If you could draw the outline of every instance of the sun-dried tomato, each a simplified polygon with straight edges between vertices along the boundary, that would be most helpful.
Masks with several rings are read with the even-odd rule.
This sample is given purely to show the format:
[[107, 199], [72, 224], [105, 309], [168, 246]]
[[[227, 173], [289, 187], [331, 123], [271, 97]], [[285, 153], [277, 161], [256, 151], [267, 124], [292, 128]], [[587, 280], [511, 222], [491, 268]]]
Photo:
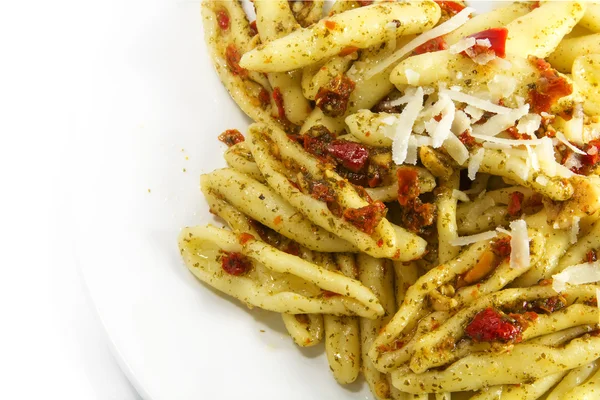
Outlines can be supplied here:
[[283, 96], [279, 87], [275, 87], [273, 90], [273, 98], [277, 107], [278, 115], [278, 117], [282, 119], [286, 119]]
[[313, 137], [308, 135], [304, 135], [303, 140], [303, 146], [306, 151], [320, 158], [324, 158], [328, 155], [327, 148], [330, 138], [325, 136]]
[[447, 49], [448, 47], [443, 37], [442, 36], [431, 39], [423, 44], [414, 49], [414, 53], [418, 55], [431, 52], [435, 52]]
[[528, 327], [539, 318], [538, 314], [536, 312], [528, 311], [522, 314], [518, 313], [510, 313], [508, 314], [510, 318], [514, 319], [522, 329], [523, 330], [527, 329], [527, 327]]
[[260, 104], [263, 109], [267, 107], [270, 103], [270, 95], [268, 91], [264, 88], [261, 88], [260, 93], [259, 91], [258, 99], [260, 102]]
[[248, 71], [240, 66], [239, 62], [241, 59], [241, 55], [239, 51], [233, 44], [229, 44], [226, 49], [225, 55], [227, 64], [230, 70], [233, 75], [237, 75], [243, 78], [247, 77]]
[[358, 143], [345, 140], [336, 140], [328, 144], [327, 149], [328, 153], [330, 154], [347, 169], [354, 172], [357, 172], [364, 168], [367, 162], [368, 162], [369, 152], [366, 147]]
[[587, 155], [582, 156], [581, 160], [584, 165], [591, 166], [595, 166], [600, 160], [600, 140], [593, 140], [586, 144], [584, 150]]
[[593, 262], [597, 261], [597, 254], [596, 250], [592, 249], [593, 250], [589, 250], [586, 254], [586, 262], [590, 263]]
[[495, 341], [510, 342], [519, 342], [522, 329], [517, 322], [507, 316], [492, 308], [488, 308], [476, 314], [465, 330], [466, 335], [477, 342], [491, 342]]
[[349, 98], [355, 87], [355, 83], [349, 78], [343, 74], [339, 74], [324, 86], [320, 88], [315, 97], [315, 105], [322, 110], [324, 114], [333, 117], [337, 117], [343, 115], [346, 111]]
[[496, 57], [504, 58], [506, 54], [505, 49], [508, 32], [506, 28], [503, 27], [499, 28], [493, 28], [478, 32], [468, 36], [469, 38], [473, 38], [477, 40], [489, 40], [491, 47], [487, 47], [477, 44], [473, 46], [461, 53], [470, 57], [473, 58], [480, 54], [491, 52], [495, 54]]
[[221, 261], [221, 265], [223, 270], [227, 273], [231, 275], [238, 276], [242, 275], [246, 273], [251, 269], [252, 265], [250, 259], [240, 253], [234, 252], [226, 253], [222, 256]]
[[538, 313], [543, 313], [550, 314], [563, 308], [567, 305], [567, 300], [561, 295], [543, 299], [534, 300], [530, 302], [526, 302], [523, 308], [529, 311], [534, 311]]
[[323, 181], [314, 181], [310, 183], [310, 192], [312, 197], [316, 199], [327, 203], [332, 202], [336, 200], [335, 191], [327, 184]]
[[360, 208], [347, 208], [343, 213], [343, 218], [363, 232], [371, 235], [384, 217], [387, 215], [387, 207], [380, 201], [376, 201], [371, 204]]
[[436, 208], [434, 204], [430, 203], [423, 203], [418, 197], [413, 200], [408, 202], [406, 206], [402, 207], [401, 218], [402, 225], [411, 232], [425, 234], [427, 231], [434, 223], [436, 214]]
[[231, 129], [225, 131], [218, 136], [218, 140], [224, 143], [229, 147], [230, 147], [245, 140], [243, 135], [236, 129]]
[[518, 191], [516, 191], [509, 194], [509, 201], [507, 211], [510, 216], [516, 216], [520, 214], [522, 209], [522, 205], [524, 200], [524, 194]]
[[252, 234], [246, 233], [244, 232], [239, 235], [239, 240], [240, 244], [244, 245], [245, 244], [249, 241], [255, 238], [254, 237]]
[[529, 101], [534, 113], [549, 112], [553, 104], [560, 98], [570, 95], [573, 90], [573, 86], [544, 60], [533, 56], [529, 56], [529, 60], [539, 71], [540, 75], [535, 84], [535, 87], [529, 91]]
[[258, 34], [257, 24], [256, 19], [249, 24], [250, 34], [250, 36], [254, 36]]
[[219, 27], [223, 30], [228, 30], [230, 25], [230, 18], [228, 12], [224, 9], [220, 9], [216, 11], [217, 23]]
[[457, 14], [457, 13], [461, 11], [466, 7], [461, 4], [455, 1], [442, 1], [436, 0], [435, 2], [439, 5], [442, 10], [451, 15]]
[[284, 250], [286, 253], [297, 256], [300, 254], [300, 248], [298, 243], [294, 241], [290, 241], [289, 243]]
[[501, 260], [505, 258], [510, 257], [511, 250], [510, 237], [503, 237], [505, 238], [498, 239], [494, 241], [491, 247], [492, 250]]
[[473, 136], [472, 137], [468, 131], [465, 131], [458, 136], [459, 139], [469, 150], [477, 144], [476, 140]]
[[415, 168], [407, 167], [401, 167], [397, 169], [398, 189], [398, 201], [401, 206], [407, 206], [411, 202], [415, 200], [420, 194], [418, 173]]
[[543, 205], [543, 197], [542, 195], [538, 193], [533, 193], [526, 201], [524, 207], [529, 208], [533, 208], [538, 207]]

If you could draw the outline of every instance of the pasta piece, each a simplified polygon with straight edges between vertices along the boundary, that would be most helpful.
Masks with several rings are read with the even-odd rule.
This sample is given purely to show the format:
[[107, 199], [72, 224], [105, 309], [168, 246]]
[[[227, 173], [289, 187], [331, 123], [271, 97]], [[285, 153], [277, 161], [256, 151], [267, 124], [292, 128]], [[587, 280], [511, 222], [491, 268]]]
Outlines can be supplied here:
[[585, 100], [584, 105], [584, 111], [590, 115], [600, 115], [600, 95], [598, 91], [598, 86], [600, 83], [600, 54], [591, 54], [589, 55], [583, 55], [576, 58], [573, 64], [573, 78], [577, 86], [580, 90]]
[[585, 13], [586, 6], [584, 1], [559, 2], [549, 1], [540, 3], [540, 7], [506, 25], [508, 36], [506, 43], [506, 53], [526, 58], [530, 55], [542, 58], [546, 57], [554, 50], [565, 35], [570, 32]]
[[[398, 196], [398, 181], [395, 179], [393, 184], [389, 185], [372, 188], [366, 188], [365, 190], [373, 200], [378, 201], [387, 202], [397, 200]], [[417, 182], [419, 193], [425, 193], [432, 192], [436, 186], [435, 177], [430, 172], [423, 168], [419, 167], [409, 167], [416, 170], [418, 175]], [[392, 172], [391, 176], [396, 176], [396, 172]]]
[[[249, 305], [272, 311], [292, 314], [321, 313], [340, 315], [359, 315], [369, 318], [375, 318], [383, 313], [383, 308], [372, 292], [357, 281], [315, 265], [300, 258], [280, 251], [251, 237], [242, 245], [234, 234], [225, 230], [208, 226], [183, 229], [179, 237], [180, 252], [189, 270], [199, 279], [219, 290]], [[253, 265], [264, 266], [272, 271], [283, 275], [279, 285], [267, 285], [253, 277]], [[231, 259], [231, 271], [226, 273], [228, 257], [231, 253], [240, 254]], [[329, 297], [323, 295], [323, 290], [337, 294]], [[297, 291], [290, 291], [293, 287]]]
[[[592, 251], [592, 255], [595, 254], [595, 250], [598, 249], [600, 242], [600, 222], [596, 222], [588, 233], [577, 241], [578, 242], [569, 248], [560, 260], [556, 269], [552, 271], [552, 274], [556, 274], [561, 272], [570, 266], [579, 264], [585, 261], [588, 261], [587, 255]], [[593, 261], [593, 258], [589, 261]]]
[[380, 113], [374, 113], [369, 110], [364, 109], [357, 112], [346, 117], [345, 122], [348, 127], [349, 133], [358, 139], [363, 143], [377, 147], [392, 147], [392, 139], [385, 134], [391, 125], [390, 123], [386, 123], [386, 121], [390, 121], [390, 118], [396, 118], [392, 115], [384, 112]]
[[362, 283], [373, 291], [380, 300], [386, 312], [384, 316], [375, 320], [360, 318], [361, 332], [361, 343], [363, 366], [363, 372], [366, 380], [377, 399], [386, 399], [390, 397], [390, 384], [385, 374], [378, 371], [374, 366], [367, 354], [368, 350], [375, 339], [379, 331], [386, 323], [394, 312], [396, 307], [394, 296], [393, 284], [393, 270], [388, 261], [370, 257], [363, 254], [358, 254], [357, 259], [359, 274], [359, 278]]
[[438, 250], [438, 255], [439, 263], [446, 263], [458, 255], [460, 248], [451, 244], [452, 240], [458, 238], [458, 233], [456, 212], [457, 208], [457, 199], [452, 196], [452, 191], [458, 189], [460, 177], [459, 172], [455, 172], [449, 181], [442, 181], [436, 201], [437, 214]]
[[[600, 337], [585, 336], [572, 341], [563, 348], [555, 348], [548, 346], [528, 344], [521, 344], [515, 345], [511, 352], [499, 354], [474, 354], [465, 357], [441, 371], [429, 371], [421, 374], [409, 373], [405, 367], [392, 372], [393, 385], [411, 393], [476, 390], [488, 385], [509, 384], [517, 384], [525, 381], [532, 380], [587, 364], [600, 356]], [[523, 360], [530, 360], [525, 364]]]
[[597, 1], [588, 1], [586, 10], [584, 15], [579, 22], [580, 25], [594, 32], [600, 32], [600, 3]]
[[562, 40], [554, 52], [548, 56], [548, 61], [559, 71], [565, 73], [571, 73], [574, 61], [578, 57], [582, 55], [596, 54], [600, 54], [600, 33], [571, 38]]
[[597, 398], [600, 394], [600, 372], [597, 371], [583, 384], [572, 389], [564, 395], [563, 399], [567, 400], [571, 400], [590, 399]]
[[301, 26], [306, 27], [317, 22], [321, 17], [323, 13], [324, 0], [314, 0], [309, 2], [305, 1], [297, 0], [293, 0], [291, 5], [292, 10], [295, 18], [301, 25]]
[[448, 46], [453, 45], [461, 39], [470, 35], [492, 28], [501, 27], [505, 26], [514, 20], [526, 14], [531, 10], [530, 5], [524, 2], [516, 2], [506, 6], [500, 7], [488, 12], [473, 16], [473, 17], [460, 27], [444, 36], [444, 38]]
[[241, 142], [230, 147], [224, 152], [224, 157], [228, 165], [235, 170], [248, 176], [264, 184], [264, 179], [249, 150], [245, 142]]
[[304, 134], [311, 128], [318, 125], [322, 125], [327, 128], [330, 132], [338, 134], [344, 132], [344, 124], [342, 118], [336, 118], [325, 115], [321, 109], [316, 106], [302, 126], [300, 130], [300, 134]]
[[[468, 400], [500, 399], [507, 400], [535, 400], [539, 398], [561, 380], [567, 373], [567, 371], [561, 371], [538, 379], [531, 383], [515, 385], [510, 385], [498, 386], [491, 388], [486, 388]], [[490, 397], [489, 392], [494, 393], [494, 397]]]
[[232, 169], [221, 169], [201, 176], [201, 187], [204, 194], [213, 194], [221, 198], [253, 219], [283, 235], [313, 250], [334, 252], [355, 251], [354, 247], [347, 242], [308, 221], [294, 208], [270, 188]]
[[298, 346], [303, 347], [310, 347], [318, 344], [322, 340], [324, 328], [323, 327], [323, 316], [318, 314], [282, 314], [282, 318], [285, 326], [288, 332]]
[[395, 296], [398, 309], [402, 305], [408, 289], [412, 285], [416, 282], [419, 276], [419, 270], [416, 262], [404, 263], [397, 261], [393, 261], [395, 276]]
[[[375, 257], [391, 257], [404, 261], [418, 258], [425, 250], [426, 242], [421, 238], [397, 226], [393, 226], [381, 215], [377, 218], [369, 219], [372, 212], [377, 212], [378, 203], [370, 203], [360, 197], [353, 187], [331, 170], [323, 170], [316, 159], [289, 138], [278, 128], [255, 124], [250, 127], [249, 133], [252, 153], [260, 169], [272, 188], [314, 223], [350, 242], [363, 251]], [[314, 188], [317, 183], [324, 186], [330, 198], [330, 205], [318, 199]], [[298, 188], [304, 183], [308, 186], [313, 186], [313, 194], [306, 194]], [[368, 213], [364, 217], [360, 215], [353, 221], [354, 213]], [[294, 184], [291, 179], [303, 181]]]
[[[361, 359], [360, 344], [359, 321], [356, 317], [325, 315], [324, 320], [326, 339], [325, 343], [326, 353], [330, 368], [337, 382], [341, 384], [347, 384], [355, 381], [360, 371]], [[354, 256], [346, 254], [336, 254], [337, 266], [344, 275], [353, 278], [357, 278]]]
[[320, 88], [324, 86], [337, 76], [346, 72], [352, 63], [354, 52], [349, 55], [340, 55], [330, 58], [325, 64], [306, 67], [303, 69], [302, 82], [302, 90], [304, 95], [307, 99], [314, 100]]
[[[205, 39], [216, 71], [221, 81], [233, 99], [246, 115], [255, 121], [267, 121], [278, 124], [271, 116], [271, 108], [269, 99], [271, 95], [268, 81], [264, 75], [253, 72], [240, 67], [239, 62], [241, 55], [252, 48], [252, 38], [250, 34], [250, 27], [243, 9], [238, 1], [221, 0], [211, 0], [202, 2], [202, 14]], [[218, 22], [223, 20], [222, 25], [224, 30]], [[226, 18], [219, 17], [223, 14]]]
[[[275, 103], [273, 110], [274, 118], [286, 118], [294, 124], [301, 125], [308, 116], [311, 110], [310, 102], [303, 96], [301, 85], [302, 71], [294, 71], [287, 73], [268, 73], [269, 82], [274, 91], [273, 95]], [[268, 43], [294, 31], [298, 27], [287, 0], [257, 0], [253, 2], [257, 14], [256, 23], [259, 35], [262, 43]], [[314, 5], [323, 1], [307, 3], [314, 6]], [[281, 110], [285, 111], [282, 116]]]
[[[398, 36], [423, 32], [431, 27], [440, 19], [440, 9], [432, 0], [415, 3], [382, 3], [344, 12], [325, 19], [309, 27], [296, 31], [291, 34], [246, 53], [242, 58], [240, 64], [243, 68], [263, 72], [282, 72], [298, 69], [336, 55], [349, 47], [366, 48], [382, 43], [386, 38], [388, 30], [387, 25], [391, 23], [397, 25], [396, 32]], [[354, 29], [346, 29], [350, 25]], [[302, 42], [302, 46], [297, 45]]]
[[561, 400], [565, 398], [566, 393], [575, 388], [578, 387], [591, 376], [594, 372], [598, 370], [598, 359], [588, 364], [574, 369], [568, 372], [568, 373], [561, 381], [550, 393], [545, 400]]

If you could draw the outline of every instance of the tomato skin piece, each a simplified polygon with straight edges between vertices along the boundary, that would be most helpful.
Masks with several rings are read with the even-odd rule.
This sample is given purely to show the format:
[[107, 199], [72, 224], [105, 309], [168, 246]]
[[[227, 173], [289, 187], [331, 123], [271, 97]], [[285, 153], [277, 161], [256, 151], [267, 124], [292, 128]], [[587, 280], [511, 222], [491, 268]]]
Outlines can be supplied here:
[[347, 208], [343, 213], [343, 218], [363, 232], [367, 234], [371, 235], [387, 213], [387, 208], [381, 201], [377, 201], [361, 208]]
[[442, 10], [445, 11], [450, 14], [456, 14], [464, 9], [466, 7], [461, 4], [457, 2], [453, 1], [446, 1], [436, 0], [435, 2], [439, 5]]
[[535, 87], [529, 91], [529, 102], [532, 107], [534, 113], [549, 112], [553, 104], [560, 98], [570, 95], [573, 91], [573, 87], [564, 77], [560, 76], [556, 70], [552, 68], [550, 64], [541, 58], [529, 56], [528, 59], [540, 73], [540, 76], [535, 83]]
[[224, 31], [229, 29], [230, 23], [230, 18], [228, 12], [224, 9], [219, 9], [216, 13], [218, 26]]
[[443, 37], [440, 36], [432, 39], [419, 46], [415, 48], [414, 53], [418, 55], [431, 52], [436, 52], [442, 50], [446, 50], [448, 47]]
[[324, 86], [319, 89], [315, 97], [315, 105], [322, 110], [325, 115], [332, 117], [338, 117], [343, 115], [346, 111], [349, 99], [350, 96], [355, 87], [355, 82], [343, 74], [339, 74]]
[[524, 199], [524, 194], [520, 192], [516, 191], [509, 194], [509, 201], [508, 208], [507, 210], [509, 215], [514, 217], [520, 214], [522, 208], [522, 204]]
[[249, 259], [245, 256], [240, 253], [234, 252], [230, 253], [223, 254], [221, 261], [222, 269], [227, 273], [234, 276], [240, 276], [246, 273], [251, 269], [252, 265]]
[[[499, 28], [493, 28], [482, 31], [468, 36], [470, 38], [474, 38], [477, 40], [481, 40], [488, 39], [492, 46], [488, 48], [476, 45], [472, 48], [475, 52], [475, 56], [476, 55], [482, 52], [493, 51], [497, 57], [504, 58], [506, 55], [506, 42], [508, 34], [508, 30], [504, 27]], [[469, 56], [474, 57], [470, 53]]]
[[508, 342], [516, 342], [520, 341], [522, 328], [516, 322], [501, 314], [493, 308], [488, 308], [476, 314], [465, 330], [466, 335], [477, 342], [491, 342], [495, 341]]
[[278, 115], [279, 118], [284, 119], [286, 118], [284, 105], [284, 101], [283, 96], [279, 87], [275, 87], [273, 90], [273, 98], [277, 107]]
[[416, 169], [408, 167], [404, 168], [398, 168], [397, 172], [398, 186], [398, 201], [401, 206], [406, 206], [413, 201], [418, 197], [420, 193], [419, 188], [419, 184], [418, 173]]
[[364, 146], [359, 143], [343, 140], [336, 140], [327, 145], [327, 151], [347, 169], [354, 172], [357, 172], [363, 169], [368, 160], [369, 152]]
[[248, 75], [248, 71], [240, 66], [239, 63], [241, 59], [241, 55], [238, 49], [232, 44], [231, 44], [226, 47], [225, 55], [227, 64], [230, 70], [233, 75], [237, 75], [245, 79]]
[[224, 143], [229, 147], [230, 147], [245, 140], [244, 136], [236, 129], [230, 129], [225, 131], [218, 136], [218, 140]]

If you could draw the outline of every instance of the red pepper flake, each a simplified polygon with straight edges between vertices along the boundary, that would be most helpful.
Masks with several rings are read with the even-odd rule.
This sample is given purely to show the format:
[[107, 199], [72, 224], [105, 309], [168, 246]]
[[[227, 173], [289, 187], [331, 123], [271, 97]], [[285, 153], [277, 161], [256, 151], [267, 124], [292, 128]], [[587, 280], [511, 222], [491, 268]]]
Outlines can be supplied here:
[[540, 76], [537, 80], [534, 87], [529, 92], [529, 101], [534, 113], [549, 112], [553, 104], [560, 98], [570, 95], [573, 91], [573, 87], [565, 78], [560, 76], [556, 70], [551, 67], [551, 65], [544, 60], [534, 56], [529, 56], [528, 59], [540, 72]]
[[466, 7], [461, 4], [457, 2], [453, 1], [440, 1], [436, 0], [435, 2], [439, 5], [441, 9], [447, 13], [452, 15], [456, 14], [464, 9]]
[[522, 209], [522, 204], [524, 200], [524, 194], [518, 191], [516, 191], [509, 194], [508, 213], [510, 216], [514, 217], [520, 214]]
[[233, 75], [237, 75], [243, 78], [247, 77], [248, 71], [240, 66], [239, 62], [241, 59], [241, 55], [238, 49], [232, 44], [227, 46], [225, 54], [227, 64], [230, 70]]
[[418, 173], [415, 168], [407, 167], [401, 167], [397, 169], [398, 187], [398, 202], [403, 206], [407, 206], [411, 202], [418, 197], [420, 193], [419, 188], [419, 184]]
[[332, 117], [337, 117], [343, 115], [346, 111], [349, 98], [355, 87], [355, 83], [349, 78], [343, 74], [339, 74], [324, 86], [320, 88], [315, 97], [315, 103], [323, 112], [325, 114]]
[[218, 136], [218, 140], [224, 143], [229, 147], [230, 147], [245, 140], [243, 135], [236, 129], [231, 129], [225, 131]]
[[387, 207], [380, 201], [375, 201], [374, 203], [360, 208], [347, 208], [343, 213], [343, 218], [350, 223], [366, 234], [371, 235], [387, 213]]
[[228, 30], [230, 25], [230, 18], [228, 12], [224, 9], [220, 9], [216, 11], [216, 13], [218, 26], [223, 30]]
[[276, 225], [278, 225], [282, 223], [282, 217], [278, 215], [274, 218], [273, 223]]
[[258, 32], [256, 20], [253, 20], [249, 25], [250, 32], [250, 36], [254, 36], [258, 34]]
[[260, 92], [259, 93], [258, 98], [263, 109], [267, 107], [270, 103], [270, 95], [268, 91], [264, 88], [261, 88]]
[[353, 53], [359, 50], [359, 48], [354, 46], [348, 46], [343, 49], [342, 49], [338, 55], [342, 57]]
[[380, 238], [377, 242], [377, 246], [381, 248], [382, 247], [384, 242], [382, 238]]
[[415, 48], [414, 53], [418, 55], [418, 54], [422, 54], [431, 52], [435, 52], [447, 49], [448, 47], [443, 37], [442, 36], [434, 38]]
[[490, 342], [494, 341], [511, 342], [519, 342], [522, 329], [515, 321], [504, 315], [492, 308], [487, 308], [477, 314], [467, 327], [464, 333], [477, 342]]
[[275, 87], [273, 90], [273, 98], [277, 107], [278, 113], [278, 117], [282, 119], [286, 118], [285, 114], [284, 101], [283, 96], [279, 87]]
[[597, 164], [600, 160], [600, 140], [592, 140], [585, 146], [584, 150], [587, 154], [583, 156], [581, 160], [584, 165], [593, 166]]
[[470, 135], [469, 131], [465, 131], [458, 136], [459, 140], [468, 148], [470, 149], [476, 145], [477, 143], [474, 137]]
[[245, 256], [240, 253], [234, 252], [231, 253], [227, 253], [221, 257], [221, 265], [223, 270], [227, 273], [231, 275], [238, 276], [242, 275], [246, 273], [251, 269], [252, 265], [251, 261]]
[[328, 145], [327, 148], [328, 153], [332, 155], [338, 161], [347, 169], [354, 172], [358, 172], [366, 165], [369, 156], [369, 152], [364, 146], [359, 143], [343, 140], [335, 140]]
[[329, 30], [333, 30], [335, 29], [337, 25], [336, 22], [329, 20], [325, 20], [324, 25], [325, 23], [325, 27]]
[[506, 28], [503, 27], [499, 28], [492, 28], [467, 36], [470, 38], [474, 38], [477, 40], [489, 40], [491, 47], [485, 47], [477, 44], [461, 53], [472, 58], [484, 53], [493, 52], [497, 57], [504, 58], [506, 54], [505, 49], [508, 32]]
[[246, 233], [244, 232], [239, 235], [239, 243], [243, 245], [247, 243], [249, 241], [255, 238], [254, 237], [252, 234]]
[[503, 237], [505, 238], [498, 239], [494, 241], [491, 248], [494, 253], [502, 259], [509, 257], [511, 252], [510, 237]]
[[595, 250], [593, 249], [591, 250], [589, 250], [586, 255], [586, 261], [589, 263], [597, 261], [597, 254]]
[[333, 291], [323, 290], [322, 296], [324, 297], [322, 298], [332, 298], [330, 297], [342, 296], [338, 293], [332, 292]]

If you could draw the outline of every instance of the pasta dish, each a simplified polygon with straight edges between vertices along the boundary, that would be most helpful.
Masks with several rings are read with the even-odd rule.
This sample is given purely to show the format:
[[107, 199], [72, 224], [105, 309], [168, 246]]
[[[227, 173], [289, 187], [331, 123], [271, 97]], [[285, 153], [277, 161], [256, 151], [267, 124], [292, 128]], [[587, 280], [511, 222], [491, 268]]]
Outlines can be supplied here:
[[210, 225], [183, 228], [179, 238], [180, 253], [187, 267], [198, 279], [247, 305], [279, 313], [289, 334], [297, 346], [308, 347], [323, 342], [331, 372], [339, 384], [352, 383], [362, 373], [376, 399], [600, 399], [600, 314], [598, 308], [600, 265], [600, 2], [550, 1], [504, 3], [494, 10], [480, 15], [460, 1], [337, 1], [325, 10], [323, 1], [253, 0], [256, 19], [249, 18], [238, 0], [203, 0], [202, 11], [205, 36], [214, 66], [226, 90], [253, 122], [245, 133], [228, 129], [217, 137], [228, 146], [224, 154], [228, 167], [201, 175], [201, 189], [212, 213], [227, 225], [223, 228]]

